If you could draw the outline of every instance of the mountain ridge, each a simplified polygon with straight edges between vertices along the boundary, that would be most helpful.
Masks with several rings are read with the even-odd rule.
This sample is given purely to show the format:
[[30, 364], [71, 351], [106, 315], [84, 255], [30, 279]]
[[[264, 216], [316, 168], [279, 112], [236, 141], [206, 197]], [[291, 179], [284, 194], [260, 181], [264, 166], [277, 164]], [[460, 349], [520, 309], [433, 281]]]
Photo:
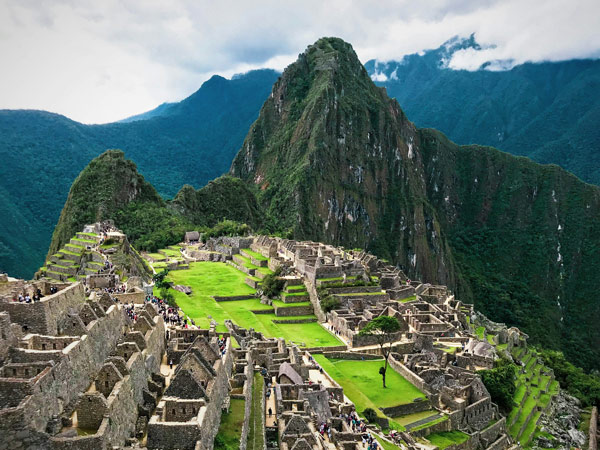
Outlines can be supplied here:
[[464, 300], [472, 302], [492, 319], [523, 327], [539, 344], [560, 349], [586, 368], [598, 366], [600, 337], [593, 324], [600, 319], [600, 305], [588, 299], [598, 284], [591, 272], [597, 265], [600, 249], [600, 188], [585, 183], [556, 165], [541, 166], [527, 158], [516, 157], [489, 147], [456, 145], [437, 130], [415, 128], [395, 101], [374, 85], [349, 44], [334, 38], [323, 38], [300, 55], [275, 84], [232, 165], [231, 172], [256, 188], [257, 197], [267, 214], [298, 238], [366, 248], [396, 264], [412, 276], [429, 282], [449, 285]]
[[72, 182], [90, 161], [109, 148], [121, 148], [134, 161], [139, 169], [164, 197], [173, 197], [184, 183], [200, 187], [226, 172], [248, 129], [278, 75], [275, 71], [263, 70], [230, 80], [223, 79], [217, 83], [208, 83], [195, 92], [192, 100], [177, 108], [177, 114], [126, 123], [115, 123], [100, 125], [83, 125], [59, 114], [33, 110], [0, 110], [0, 156], [3, 162], [3, 175], [0, 187], [0, 212], [4, 218], [0, 233], [0, 270], [24, 277], [30, 277], [43, 262], [47, 246]]

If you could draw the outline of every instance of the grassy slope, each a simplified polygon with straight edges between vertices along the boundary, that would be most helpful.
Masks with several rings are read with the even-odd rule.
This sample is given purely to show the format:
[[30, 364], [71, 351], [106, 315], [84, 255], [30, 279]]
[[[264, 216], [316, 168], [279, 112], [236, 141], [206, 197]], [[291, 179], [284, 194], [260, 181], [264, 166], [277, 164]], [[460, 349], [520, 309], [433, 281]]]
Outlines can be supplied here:
[[410, 403], [416, 398], [424, 399], [425, 395], [399, 374], [390, 368], [386, 375], [387, 388], [383, 389], [378, 369], [383, 365], [383, 360], [366, 361], [330, 360], [321, 355], [314, 355], [316, 360], [330, 376], [343, 387], [346, 396], [355, 403], [358, 412], [362, 413], [366, 408], [372, 408], [377, 412], [379, 407], [389, 407], [397, 405]]
[[263, 378], [259, 373], [255, 373], [254, 378], [252, 404], [250, 415], [250, 424], [247, 442], [247, 450], [263, 450], [264, 442], [264, 428], [262, 414], [261, 403], [263, 400], [264, 382]]
[[[197, 325], [205, 327], [210, 323], [209, 315], [220, 324], [218, 330], [225, 331], [224, 320], [230, 319], [240, 326], [247, 328], [253, 328], [269, 337], [282, 337], [288, 341], [304, 344], [309, 347], [320, 346], [333, 346], [341, 344], [339, 340], [317, 323], [297, 324], [274, 324], [272, 319], [286, 319], [272, 314], [254, 314], [250, 310], [262, 310], [273, 309], [269, 306], [261, 304], [258, 299], [254, 299], [238, 301], [216, 302], [211, 296], [253, 295], [256, 291], [244, 283], [246, 275], [232, 267], [223, 263], [199, 262], [190, 264], [190, 270], [171, 271], [167, 279], [175, 284], [189, 285], [192, 289], [192, 295], [188, 296], [178, 291], [172, 290], [178, 304], [186, 314], [193, 318]], [[315, 316], [292, 317], [294, 318], [306, 318]]]
[[[217, 436], [215, 439], [215, 450], [223, 450], [236, 449], [239, 445], [244, 417], [244, 413], [245, 401], [241, 399], [234, 399], [232, 398], [230, 402], [230, 413], [223, 413], [221, 417], [221, 422]], [[216, 443], [220, 440], [219, 444]]]
[[470, 437], [466, 434], [460, 431], [451, 431], [449, 432], [444, 432], [434, 433], [427, 436], [427, 438], [432, 444], [437, 446], [441, 450], [442, 450], [449, 446], [459, 444], [465, 441]]

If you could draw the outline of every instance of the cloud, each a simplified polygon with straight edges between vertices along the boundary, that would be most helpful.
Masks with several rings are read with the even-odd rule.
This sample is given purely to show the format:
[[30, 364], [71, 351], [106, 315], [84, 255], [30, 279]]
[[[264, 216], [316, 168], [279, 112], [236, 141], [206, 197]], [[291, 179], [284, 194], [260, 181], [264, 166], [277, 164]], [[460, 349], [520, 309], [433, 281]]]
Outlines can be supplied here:
[[213, 2], [206, 0], [53, 0], [0, 0], [0, 52], [3, 62], [0, 74], [0, 108], [36, 108], [58, 112], [85, 123], [107, 122], [150, 109], [165, 101], [178, 101], [193, 92], [214, 73], [228, 76], [255, 68], [268, 67], [281, 70], [296, 59], [297, 55], [321, 36], [338, 36], [352, 43], [361, 60], [400, 60], [403, 55], [437, 47], [451, 36], [475, 34], [483, 50], [457, 52], [449, 63], [449, 67], [473, 70], [488, 61], [539, 61], [600, 56], [600, 3], [596, 0], [435, 0], [424, 2], [389, 0], [350, 2], [343, 0], [284, 2], [274, 0]]

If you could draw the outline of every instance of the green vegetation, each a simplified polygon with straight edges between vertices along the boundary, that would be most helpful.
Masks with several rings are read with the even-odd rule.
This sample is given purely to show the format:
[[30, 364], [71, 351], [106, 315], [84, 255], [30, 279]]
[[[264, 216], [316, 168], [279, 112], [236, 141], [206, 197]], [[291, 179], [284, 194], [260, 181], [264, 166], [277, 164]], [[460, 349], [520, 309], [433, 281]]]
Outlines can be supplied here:
[[541, 356], [545, 364], [553, 369], [556, 378], [559, 382], [562, 388], [566, 389], [569, 393], [579, 399], [584, 407], [592, 405], [600, 406], [600, 376], [596, 373], [586, 373], [580, 368], [567, 361], [562, 353], [556, 351], [546, 350], [541, 352]]
[[268, 258], [257, 252], [255, 252], [250, 249], [243, 249], [244, 253], [245, 253], [253, 257], [257, 260], [262, 261], [268, 261]]
[[393, 418], [395, 422], [403, 426], [405, 426], [423, 419], [433, 416], [437, 414], [437, 410], [428, 410], [403, 416], [395, 417]]
[[219, 430], [214, 441], [214, 450], [234, 450], [239, 448], [240, 441], [245, 410], [245, 401], [241, 399], [230, 398], [230, 411], [222, 414]]
[[386, 374], [388, 367], [388, 362], [392, 349], [392, 344], [396, 337], [396, 333], [400, 331], [401, 327], [400, 323], [396, 317], [382, 315], [371, 320], [365, 327], [361, 329], [360, 334], [362, 335], [375, 337], [384, 358], [384, 364], [379, 369], [379, 373], [382, 378], [383, 388], [386, 389]]
[[493, 402], [497, 404], [502, 411], [507, 412], [511, 410], [513, 406], [513, 398], [516, 390], [515, 379], [517, 371], [517, 367], [511, 362], [502, 358], [502, 360], [497, 361], [493, 369], [480, 371], [478, 373], [490, 394]]
[[[274, 323], [273, 320], [287, 319], [283, 317], [276, 317], [274, 313], [264, 314], [254, 314], [252, 310], [272, 310], [272, 306], [261, 304], [259, 298], [254, 298], [247, 300], [216, 302], [211, 296], [225, 296], [254, 295], [256, 291], [244, 283], [246, 275], [240, 271], [224, 263], [202, 262], [191, 263], [189, 269], [169, 271], [166, 281], [175, 284], [189, 285], [193, 293], [189, 296], [173, 289], [169, 290], [182, 310], [193, 319], [198, 326], [208, 327], [211, 320], [216, 320], [219, 324], [217, 331], [226, 331], [224, 324], [224, 319], [230, 319], [240, 326], [247, 328], [253, 328], [268, 337], [280, 337], [306, 347], [329, 346], [340, 345], [340, 341], [334, 336], [317, 323], [285, 324]], [[313, 318], [316, 316], [295, 316], [291, 319]]]
[[321, 367], [344, 388], [344, 393], [356, 406], [357, 411], [362, 415], [365, 409], [372, 408], [377, 414], [381, 414], [379, 407], [388, 407], [410, 403], [417, 399], [425, 400], [425, 395], [418, 389], [394, 370], [388, 371], [387, 378], [388, 389], [384, 389], [379, 381], [378, 369], [384, 366], [384, 360], [368, 360], [370, 361], [327, 359], [322, 355], [312, 355]]
[[264, 426], [262, 408], [264, 385], [264, 379], [259, 373], [255, 373], [254, 378], [252, 400], [252, 405], [250, 413], [249, 426], [249, 431], [247, 439], [247, 450], [262, 450], [264, 445]]
[[267, 297], [272, 298], [278, 297], [282, 291], [285, 285], [285, 281], [279, 277], [281, 273], [281, 269], [279, 267], [274, 273], [266, 275], [263, 279], [262, 284], [262, 288], [263, 292]]
[[[227, 171], [247, 132], [279, 74], [272, 70], [258, 70], [237, 76], [230, 80], [216, 76], [205, 82], [199, 90], [183, 101], [144, 115], [131, 122], [100, 125], [85, 125], [56, 114], [42, 111], [25, 110], [0, 112], [0, 153], [4, 171], [0, 186], [0, 208], [4, 216], [0, 229], [0, 268], [12, 275], [29, 279], [42, 264], [55, 226], [72, 182], [86, 165], [108, 148], [122, 148], [137, 165], [148, 181], [152, 182], [162, 196], [170, 199], [181, 187], [181, 179], [196, 187], [205, 185], [211, 180]], [[89, 187], [101, 189], [102, 183]], [[23, 179], [37, 181], [23, 184]]]
[[[400, 62], [390, 62], [377, 66], [374, 60], [365, 63], [369, 74], [384, 73], [388, 79], [375, 83], [386, 88], [388, 95], [397, 99], [409, 118], [418, 126], [439, 129], [455, 142], [463, 144], [477, 143], [494, 146], [509, 153], [527, 156], [538, 162], [558, 164], [590, 183], [600, 184], [600, 178], [594, 154], [589, 142], [598, 141], [594, 118], [599, 108], [600, 99], [593, 87], [600, 71], [600, 63], [596, 60], [574, 60], [549, 63], [530, 63], [519, 65], [509, 71], [471, 70], [447, 70], [441, 62], [452, 58], [452, 53], [465, 48], [479, 48], [472, 37], [464, 40], [445, 43], [437, 49], [433, 49], [421, 54], [405, 55]], [[436, 108], [426, 108], [427, 104], [436, 104]]]
[[433, 433], [427, 436], [427, 440], [428, 440], [434, 445], [438, 447], [442, 450], [449, 446], [454, 445], [460, 444], [466, 441], [470, 436], [460, 431], [451, 431], [449, 432], [443, 432]]

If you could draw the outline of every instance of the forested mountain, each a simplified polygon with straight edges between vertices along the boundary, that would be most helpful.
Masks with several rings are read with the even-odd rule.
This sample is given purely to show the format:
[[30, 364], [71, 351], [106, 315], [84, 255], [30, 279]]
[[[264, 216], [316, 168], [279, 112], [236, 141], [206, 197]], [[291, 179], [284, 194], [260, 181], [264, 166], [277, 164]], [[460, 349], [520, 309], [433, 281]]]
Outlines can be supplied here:
[[386, 88], [389, 96], [396, 98], [406, 113], [417, 126], [437, 128], [459, 144], [491, 145], [513, 154], [527, 156], [538, 162], [558, 164], [589, 183], [600, 184], [600, 68], [600, 60], [573, 60], [557, 62], [519, 64], [510, 70], [488, 70], [501, 67], [503, 62], [488, 62], [477, 71], [453, 70], [447, 66], [455, 52], [467, 49], [480, 50], [479, 46], [472, 35], [469, 39], [454, 38], [437, 49], [405, 56], [401, 61], [381, 64], [371, 60], [365, 66], [378, 85]]
[[137, 165], [139, 169], [163, 196], [172, 197], [184, 183], [199, 187], [227, 171], [251, 123], [255, 120], [261, 104], [268, 95], [278, 73], [268, 70], [260, 70], [237, 76], [230, 80], [215, 76], [203, 84], [197, 92], [181, 102], [160, 107], [144, 116], [148, 120], [135, 120], [104, 125], [84, 125], [59, 115], [41, 111], [11, 110], [0, 110], [0, 154], [2, 176], [0, 180], [0, 270], [7, 271], [14, 276], [30, 277], [42, 263], [55, 225], [73, 180], [89, 161], [109, 148], [121, 148]]
[[600, 285], [596, 273], [600, 264], [600, 190], [555, 165], [543, 165], [487, 147], [456, 145], [438, 131], [418, 128], [409, 121], [396, 100], [389, 98], [384, 90], [375, 86], [350, 45], [336, 38], [324, 38], [308, 48], [275, 84], [232, 165], [231, 173], [252, 185], [268, 219], [291, 231], [294, 237], [365, 248], [401, 266], [410, 276], [434, 283], [448, 284], [462, 301], [471, 301], [490, 318], [523, 328], [537, 344], [563, 350], [568, 357], [587, 368], [600, 366], [600, 304], [594, 296]]

